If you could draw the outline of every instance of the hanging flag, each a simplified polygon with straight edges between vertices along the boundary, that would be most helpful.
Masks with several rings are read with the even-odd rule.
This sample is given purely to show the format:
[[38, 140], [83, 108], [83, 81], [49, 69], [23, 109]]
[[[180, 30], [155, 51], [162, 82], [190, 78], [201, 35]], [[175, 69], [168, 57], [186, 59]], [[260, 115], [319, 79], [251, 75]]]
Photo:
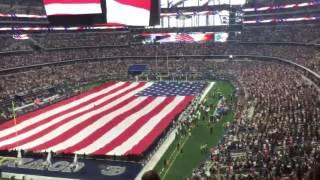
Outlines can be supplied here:
[[12, 113], [14, 125], [16, 125], [17, 124], [16, 119], [15, 106], [14, 101], [12, 101]]
[[149, 26], [150, 22], [151, 2], [151, 0], [107, 0], [106, 2], [107, 16], [107, 20], [108, 24], [128, 25], [131, 26]]
[[102, 13], [101, 2], [101, 0], [43, 0], [47, 16], [58, 15], [74, 15], [93, 14], [98, 14]]

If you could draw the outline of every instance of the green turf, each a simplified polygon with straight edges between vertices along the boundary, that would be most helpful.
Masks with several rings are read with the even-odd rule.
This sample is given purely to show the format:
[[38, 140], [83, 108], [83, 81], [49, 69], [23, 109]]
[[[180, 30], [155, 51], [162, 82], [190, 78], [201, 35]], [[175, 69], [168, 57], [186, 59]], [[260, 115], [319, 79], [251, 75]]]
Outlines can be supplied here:
[[[196, 167], [207, 158], [208, 158], [209, 154], [200, 152], [200, 146], [207, 143], [209, 148], [213, 146], [218, 144], [218, 141], [223, 137], [224, 131], [223, 124], [233, 119], [233, 112], [229, 112], [228, 114], [224, 116], [220, 122], [213, 125], [213, 133], [211, 135], [207, 119], [199, 122], [199, 126], [192, 129], [192, 133], [191, 137], [182, 137], [176, 138], [172, 144], [169, 148], [154, 169], [159, 172], [163, 180], [183, 180], [192, 174], [192, 170]], [[217, 103], [219, 98], [218, 93], [219, 92], [229, 100], [230, 96], [235, 88], [228, 82], [224, 81], [218, 81], [213, 87], [207, 96], [208, 100], [207, 102], [215, 107]], [[183, 147], [183, 153], [177, 152], [177, 144], [180, 140], [181, 145], [183, 141], [187, 141]], [[164, 159], [171, 159], [168, 166], [164, 169]], [[175, 158], [169, 158], [173, 154]], [[211, 97], [213, 91], [215, 95]], [[170, 167], [170, 162], [172, 164]], [[176, 153], [172, 152], [175, 151]]]

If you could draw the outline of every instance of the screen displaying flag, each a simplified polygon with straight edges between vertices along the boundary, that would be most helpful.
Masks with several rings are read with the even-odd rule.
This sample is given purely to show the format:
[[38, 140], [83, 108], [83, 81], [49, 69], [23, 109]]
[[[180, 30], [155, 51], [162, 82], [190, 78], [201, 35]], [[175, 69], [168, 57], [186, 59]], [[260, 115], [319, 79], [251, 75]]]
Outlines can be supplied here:
[[175, 36], [175, 40], [178, 42], [194, 42], [194, 38], [190, 35], [185, 33], [181, 33], [183, 34], [178, 34]]
[[49, 151], [69, 153], [103, 155], [118, 155], [118, 156], [130, 154], [138, 155], [144, 152], [170, 124], [186, 107], [195, 96], [201, 92], [205, 85], [204, 83], [196, 82], [171, 82], [167, 83], [163, 82], [159, 83], [147, 82], [112, 82], [82, 94], [47, 107], [21, 116], [16, 119], [16, 125], [12, 126], [12, 121], [7, 122], [0, 125], [0, 150], [22, 149], [37, 152]]
[[148, 26], [150, 23], [151, 1], [152, 0], [107, 0], [106, 2], [107, 16], [107, 20], [108, 24], [128, 25], [129, 26]]
[[102, 13], [101, 2], [101, 0], [43, 0], [47, 16], [58, 15], [74, 15], [93, 14], [98, 14]]
[[206, 42], [213, 41], [214, 32], [204, 32], [206, 33], [199, 32], [194, 32], [190, 33], [144, 33], [137, 37], [140, 38], [142, 37], [143, 41], [142, 43], [146, 44], [153, 43], [192, 43], [197, 42], [202, 43]]

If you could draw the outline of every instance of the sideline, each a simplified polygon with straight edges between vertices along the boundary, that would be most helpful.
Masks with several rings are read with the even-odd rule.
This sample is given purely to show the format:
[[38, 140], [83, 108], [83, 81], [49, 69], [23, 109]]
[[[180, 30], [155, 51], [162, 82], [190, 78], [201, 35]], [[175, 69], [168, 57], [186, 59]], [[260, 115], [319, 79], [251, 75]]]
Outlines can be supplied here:
[[[166, 177], [171, 168], [175, 161], [178, 156], [179, 156], [180, 152], [179, 150], [175, 149], [174, 151], [170, 156], [169, 160], [171, 160], [171, 158], [173, 154], [174, 156], [174, 157], [172, 161], [170, 161], [168, 168], [166, 169], [163, 176], [162, 177], [160, 173], [159, 172], [160, 178], [161, 176], [163, 180], [165, 180]], [[189, 139], [190, 136], [189, 135], [185, 135], [187, 136], [186, 139], [185, 138], [182, 144], [181, 147], [182, 149], [186, 143]]]

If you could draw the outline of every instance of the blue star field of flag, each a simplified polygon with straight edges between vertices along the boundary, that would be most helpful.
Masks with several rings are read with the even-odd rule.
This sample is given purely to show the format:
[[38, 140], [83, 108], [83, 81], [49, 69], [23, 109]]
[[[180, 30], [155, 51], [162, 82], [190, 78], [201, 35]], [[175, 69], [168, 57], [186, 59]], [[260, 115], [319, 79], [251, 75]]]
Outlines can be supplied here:
[[198, 95], [202, 91], [206, 84], [203, 82], [155, 82], [153, 85], [138, 93], [137, 95], [140, 96], [194, 96]]

